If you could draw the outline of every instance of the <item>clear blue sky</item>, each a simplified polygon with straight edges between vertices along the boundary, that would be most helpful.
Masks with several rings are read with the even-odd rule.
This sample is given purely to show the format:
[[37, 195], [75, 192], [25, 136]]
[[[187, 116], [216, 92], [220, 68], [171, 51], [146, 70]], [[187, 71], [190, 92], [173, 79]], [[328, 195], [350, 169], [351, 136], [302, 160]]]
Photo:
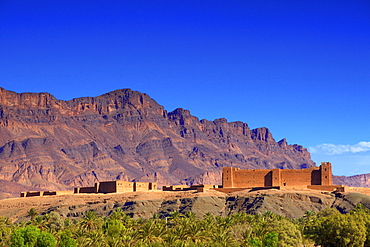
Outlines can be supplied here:
[[223, 117], [231, 121], [244, 121], [252, 128], [268, 126], [277, 141], [285, 137], [290, 145], [296, 143], [311, 149], [314, 162], [332, 161], [335, 175], [351, 175], [370, 172], [370, 4], [369, 0], [327, 1], [323, 0], [299, 1], [178, 1], [174, 0], [162, 1], [90, 1], [0, 0], [0, 87], [17, 92], [49, 92], [59, 99], [67, 100], [84, 96], [97, 96], [116, 89], [129, 88], [148, 94], [169, 111], [179, 107], [189, 109], [193, 115], [210, 120]]

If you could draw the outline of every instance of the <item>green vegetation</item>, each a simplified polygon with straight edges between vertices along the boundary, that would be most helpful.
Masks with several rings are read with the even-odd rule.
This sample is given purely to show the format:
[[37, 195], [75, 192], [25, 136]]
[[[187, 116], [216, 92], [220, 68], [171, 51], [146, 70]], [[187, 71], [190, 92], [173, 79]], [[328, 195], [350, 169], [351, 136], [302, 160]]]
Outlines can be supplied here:
[[28, 215], [32, 220], [12, 224], [5, 217], [0, 217], [0, 246], [36, 247], [114, 246], [208, 246], [248, 246], [259, 247], [310, 246], [319, 245], [327, 247], [356, 246], [370, 246], [370, 210], [359, 204], [354, 210], [347, 214], [342, 214], [334, 209], [326, 209], [318, 213], [308, 212], [302, 217], [298, 219], [290, 219], [268, 212], [256, 215], [248, 215], [244, 213], [239, 213], [224, 217], [207, 214], [200, 218], [190, 211], [185, 214], [173, 211], [168, 218], [161, 218], [156, 214], [150, 219], [133, 219], [128, 216], [120, 209], [115, 210], [109, 217], [99, 217], [92, 211], [86, 212], [83, 218], [76, 220], [61, 217], [58, 213], [54, 212], [49, 214], [39, 215], [33, 208]]

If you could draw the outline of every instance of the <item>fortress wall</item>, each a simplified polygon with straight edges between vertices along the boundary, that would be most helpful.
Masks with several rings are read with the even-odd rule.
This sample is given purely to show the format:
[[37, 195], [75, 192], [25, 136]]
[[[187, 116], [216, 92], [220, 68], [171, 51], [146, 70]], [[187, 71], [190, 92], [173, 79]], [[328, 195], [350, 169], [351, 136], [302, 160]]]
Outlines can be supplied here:
[[62, 195], [73, 194], [73, 191], [44, 191], [43, 194], [43, 196], [47, 196], [58, 195]]
[[116, 181], [117, 183], [117, 188], [116, 186], [117, 190], [115, 192], [119, 193], [128, 192], [133, 192], [134, 190], [134, 182], [124, 181]]
[[310, 169], [304, 169], [300, 170], [294, 169], [290, 169], [288, 170], [281, 170], [281, 186], [304, 186], [311, 185], [311, 178], [312, 170]]
[[56, 195], [64, 195], [73, 194], [73, 191], [56, 191]]
[[41, 196], [43, 196], [43, 191], [29, 191], [28, 193], [27, 191], [26, 197]]
[[133, 191], [148, 191], [149, 189], [149, 183], [143, 182], [135, 182], [134, 184]]
[[72, 194], [75, 192], [71, 191], [44, 191], [34, 192], [30, 191], [32, 192], [22, 192], [20, 193], [20, 197], [25, 197], [42, 196], [46, 196], [59, 195], [63, 195]]
[[233, 182], [233, 187], [239, 188], [242, 187], [257, 187], [272, 186], [272, 172], [271, 170], [261, 169], [255, 169], [251, 170], [242, 170], [234, 171]]
[[149, 182], [149, 190], [157, 190], [157, 183], [155, 183]]
[[321, 185], [321, 172], [320, 168], [316, 169], [312, 169], [311, 174], [311, 185]]
[[162, 189], [164, 191], [178, 191], [189, 190], [190, 188], [189, 186], [185, 185], [171, 185], [169, 186], [163, 186]]
[[95, 186], [97, 190], [97, 193], [113, 193], [117, 192], [117, 187], [116, 185], [117, 181], [107, 181], [103, 182], [95, 183]]
[[57, 191], [44, 191], [43, 195], [46, 196], [48, 196], [57, 195]]
[[20, 192], [20, 197], [30, 197], [37, 196], [41, 196], [43, 195], [43, 191], [30, 191], [26, 192]]
[[95, 188], [96, 187], [82, 187], [78, 188], [74, 188], [77, 189], [77, 192], [74, 193], [96, 193]]
[[223, 167], [222, 182], [224, 188], [241, 188], [264, 187], [282, 187], [286, 186], [288, 187], [305, 188], [309, 185], [332, 185], [332, 170], [330, 162], [323, 162], [320, 167], [314, 167], [306, 169], [242, 169], [230, 167]]
[[328, 191], [333, 191], [344, 192], [348, 191], [349, 186], [337, 185], [310, 185], [306, 187], [309, 189], [319, 190]]
[[266, 182], [267, 186], [271, 186], [275, 187], [277, 186], [281, 186], [282, 175], [281, 170], [282, 169], [272, 169], [271, 172], [272, 172], [271, 176], [271, 180], [271, 185], [269, 185], [267, 184], [270, 184], [270, 183], [267, 183]]
[[192, 185], [190, 186], [190, 190], [197, 190], [197, 192], [204, 192], [211, 189], [216, 188], [218, 188], [218, 185], [210, 185], [201, 184], [197, 185]]

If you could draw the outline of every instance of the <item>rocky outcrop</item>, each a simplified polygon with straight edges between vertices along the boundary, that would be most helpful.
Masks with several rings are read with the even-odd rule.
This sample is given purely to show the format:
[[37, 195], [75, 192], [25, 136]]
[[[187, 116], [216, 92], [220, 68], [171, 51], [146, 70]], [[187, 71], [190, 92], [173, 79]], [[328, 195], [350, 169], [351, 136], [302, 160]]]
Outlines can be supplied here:
[[88, 186], [97, 181], [121, 179], [140, 181], [152, 181], [164, 184], [221, 183], [220, 169], [225, 166], [234, 166], [242, 168], [307, 168], [315, 165], [306, 149], [299, 145], [289, 145], [285, 139], [276, 142], [268, 128], [250, 129], [245, 122], [228, 122], [224, 117], [213, 121], [201, 120], [191, 115], [189, 111], [180, 108], [168, 113], [162, 106], [145, 94], [127, 89], [118, 90], [96, 97], [77, 98], [69, 101], [59, 100], [47, 93], [16, 93], [0, 88], [0, 179], [20, 184], [34, 189], [53, 190], [69, 189], [75, 186]]
[[283, 191], [265, 190], [267, 191], [249, 192], [237, 192], [230, 194], [209, 191], [204, 193], [176, 192], [145, 192], [98, 195], [74, 195], [52, 196], [20, 198], [4, 200], [0, 205], [0, 215], [8, 217], [13, 221], [18, 221], [26, 219], [29, 208], [34, 208], [41, 214], [45, 214], [54, 211], [65, 217], [74, 219], [83, 217], [85, 212], [90, 210], [94, 211], [101, 216], [108, 216], [119, 207], [127, 214], [134, 218], [151, 218], [155, 213], [161, 217], [168, 217], [172, 212], [176, 211], [184, 214], [191, 211], [199, 217], [203, 216], [207, 213], [217, 216], [224, 216], [242, 212], [250, 214], [261, 214], [268, 211], [280, 215], [291, 218], [298, 218], [303, 216], [307, 211], [318, 212], [326, 208], [337, 208], [341, 213], [346, 213], [353, 209], [358, 203], [362, 203], [366, 207], [370, 208], [370, 196], [363, 194], [350, 192], [346, 193], [334, 193], [311, 191]]

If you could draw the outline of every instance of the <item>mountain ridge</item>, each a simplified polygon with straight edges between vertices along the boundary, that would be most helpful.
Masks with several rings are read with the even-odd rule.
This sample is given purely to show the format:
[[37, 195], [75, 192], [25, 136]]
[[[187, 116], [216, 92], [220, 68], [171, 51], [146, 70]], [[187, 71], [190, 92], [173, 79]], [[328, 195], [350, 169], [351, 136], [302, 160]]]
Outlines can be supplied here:
[[307, 149], [300, 145], [288, 145], [286, 138], [276, 142], [269, 129], [265, 127], [250, 129], [247, 123], [239, 122], [228, 122], [224, 117], [210, 121], [204, 119], [200, 120], [186, 109], [178, 108], [169, 112], [148, 95], [129, 89], [118, 89], [96, 97], [81, 97], [66, 101], [57, 99], [49, 93], [17, 93], [0, 88], [0, 179], [17, 183], [40, 190], [63, 190], [78, 186], [88, 186], [97, 181], [121, 179], [125, 180], [157, 182], [161, 185], [166, 184], [181, 184], [204, 183], [220, 184], [221, 178], [220, 169], [225, 166], [236, 166], [242, 168], [258, 168], [262, 169], [281, 168], [306, 168], [315, 166]]

